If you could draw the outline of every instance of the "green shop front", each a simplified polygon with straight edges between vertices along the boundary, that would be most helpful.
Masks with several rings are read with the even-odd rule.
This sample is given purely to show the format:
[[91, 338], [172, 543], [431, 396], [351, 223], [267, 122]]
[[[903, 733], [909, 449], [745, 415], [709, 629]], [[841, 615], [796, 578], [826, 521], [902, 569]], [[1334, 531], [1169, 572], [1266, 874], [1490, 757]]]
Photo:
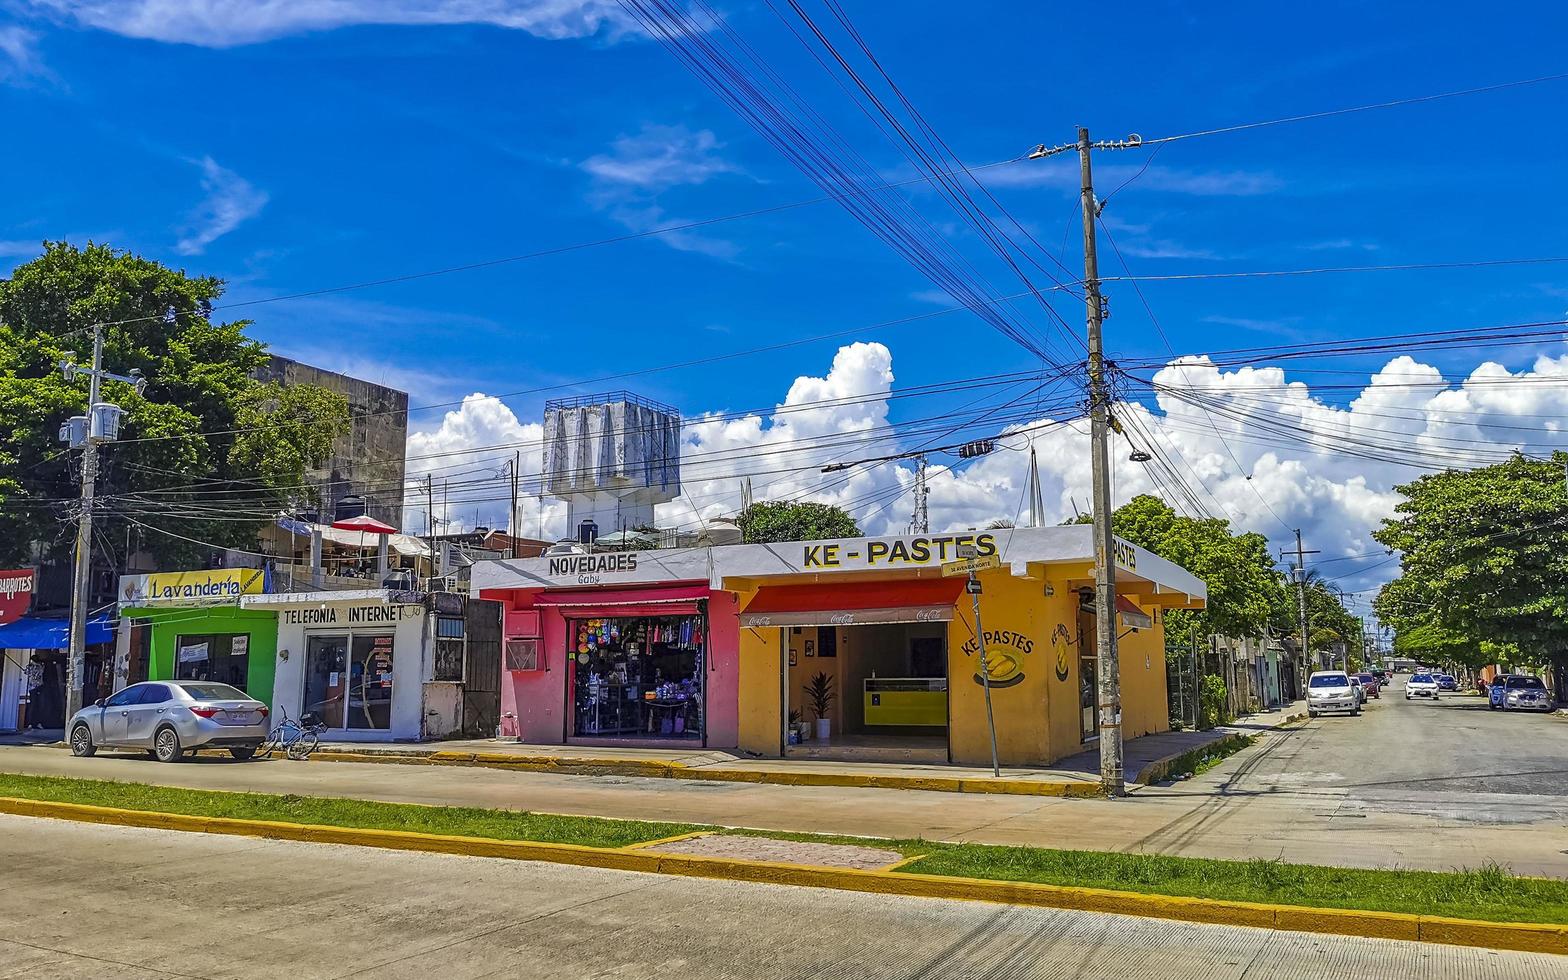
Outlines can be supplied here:
[[119, 587], [121, 624], [116, 660], [116, 689], [143, 680], [192, 680], [221, 682], [239, 689], [270, 706], [276, 666], [278, 624], [276, 611], [240, 608], [239, 596], [262, 592], [263, 572], [258, 569], [218, 569], [123, 576]]

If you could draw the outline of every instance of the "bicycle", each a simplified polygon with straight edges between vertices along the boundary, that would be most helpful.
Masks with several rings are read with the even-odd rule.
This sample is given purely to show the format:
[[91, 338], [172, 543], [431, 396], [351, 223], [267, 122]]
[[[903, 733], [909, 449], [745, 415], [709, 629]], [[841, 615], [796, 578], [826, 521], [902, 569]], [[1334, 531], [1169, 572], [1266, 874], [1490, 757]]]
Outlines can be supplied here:
[[304, 761], [319, 747], [320, 735], [327, 731], [328, 726], [311, 713], [304, 713], [298, 721], [289, 717], [286, 708], [279, 708], [281, 719], [269, 732], [267, 737], [257, 748], [254, 758], [268, 758], [280, 747], [284, 749], [285, 758], [296, 761]]

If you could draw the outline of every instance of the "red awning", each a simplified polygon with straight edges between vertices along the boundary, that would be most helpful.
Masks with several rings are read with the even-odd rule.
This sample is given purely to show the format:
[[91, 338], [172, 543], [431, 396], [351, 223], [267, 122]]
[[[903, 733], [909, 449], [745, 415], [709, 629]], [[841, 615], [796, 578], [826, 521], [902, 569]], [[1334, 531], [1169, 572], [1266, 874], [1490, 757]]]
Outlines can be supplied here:
[[1118, 594], [1115, 598], [1117, 612], [1126, 626], [1135, 629], [1143, 629], [1150, 628], [1153, 624], [1152, 617], [1131, 600], [1124, 596]]
[[954, 619], [954, 607], [964, 588], [965, 578], [953, 577], [938, 579], [915, 579], [763, 586], [740, 615], [740, 626], [756, 627], [848, 625], [913, 622], [946, 622]]
[[706, 585], [683, 587], [666, 587], [638, 590], [587, 590], [541, 593], [534, 598], [535, 608], [554, 608], [570, 619], [584, 619], [697, 615], [701, 610], [698, 601], [708, 599], [711, 593]]

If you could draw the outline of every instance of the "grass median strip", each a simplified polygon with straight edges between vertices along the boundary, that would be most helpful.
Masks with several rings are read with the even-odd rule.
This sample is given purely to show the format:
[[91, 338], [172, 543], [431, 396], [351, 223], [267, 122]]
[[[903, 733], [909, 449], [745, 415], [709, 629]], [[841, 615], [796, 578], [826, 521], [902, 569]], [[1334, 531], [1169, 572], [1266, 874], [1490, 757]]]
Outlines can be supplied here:
[[[1267, 860], [1236, 861], [909, 840], [885, 840], [742, 829], [728, 832], [778, 839], [871, 846], [892, 850], [916, 860], [899, 868], [900, 873], [1024, 882], [1150, 894], [1309, 907], [1436, 915], [1487, 922], [1568, 923], [1568, 881], [1518, 877], [1501, 868], [1440, 872], [1322, 867]], [[465, 807], [431, 806], [333, 798], [194, 790], [124, 782], [0, 774], [0, 796], [167, 813], [510, 840], [617, 848], [719, 828], [695, 824], [624, 820]]]

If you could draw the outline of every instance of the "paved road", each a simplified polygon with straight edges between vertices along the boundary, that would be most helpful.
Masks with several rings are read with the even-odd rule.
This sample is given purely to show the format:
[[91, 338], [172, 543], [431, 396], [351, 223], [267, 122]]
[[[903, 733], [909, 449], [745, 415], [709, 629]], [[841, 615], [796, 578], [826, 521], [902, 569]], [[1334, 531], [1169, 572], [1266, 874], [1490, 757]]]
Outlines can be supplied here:
[[201, 788], [338, 796], [435, 804], [448, 803], [813, 832], [1162, 853], [1217, 858], [1268, 857], [1316, 864], [1451, 869], [1497, 861], [1521, 873], [1568, 878], [1568, 779], [1551, 775], [1568, 769], [1568, 723], [1552, 717], [1488, 712], [1475, 697], [1408, 703], [1397, 695], [1372, 703], [1360, 717], [1325, 717], [1273, 736], [1197, 779], [1168, 787], [1150, 787], [1121, 802], [817, 787], [787, 787], [621, 777], [592, 777], [437, 767], [271, 761], [238, 765], [220, 758], [168, 766], [123, 753], [76, 760], [59, 748], [0, 746], [0, 771], [120, 779]]
[[163, 978], [480, 978], [680, 978], [945, 980], [949, 978], [1103, 978], [1107, 980], [1356, 977], [1525, 980], [1564, 977], [1568, 958], [967, 903], [861, 895], [823, 890], [696, 880], [526, 863], [108, 827], [0, 816], [0, 977]]

